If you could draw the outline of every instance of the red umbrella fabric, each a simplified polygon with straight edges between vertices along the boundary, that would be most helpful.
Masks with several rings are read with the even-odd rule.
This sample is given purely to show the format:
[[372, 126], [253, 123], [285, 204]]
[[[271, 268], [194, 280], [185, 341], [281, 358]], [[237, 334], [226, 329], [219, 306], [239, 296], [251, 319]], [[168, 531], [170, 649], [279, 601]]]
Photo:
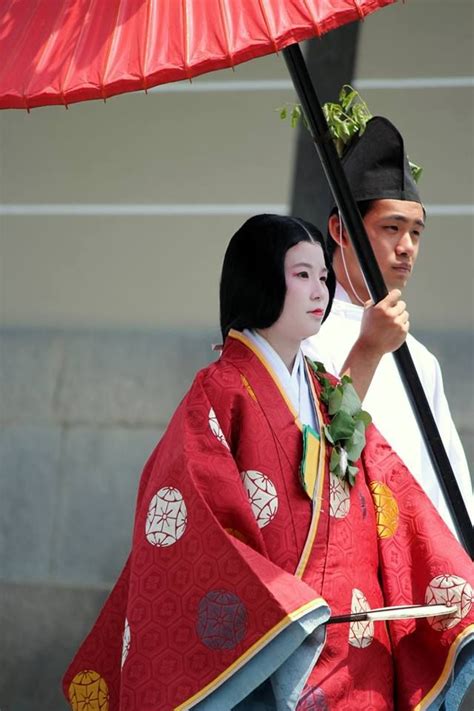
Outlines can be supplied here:
[[344, 24], [360, 19], [395, 0], [237, 0], [106, 0], [4, 0], [0, 15], [0, 108], [27, 108], [105, 98], [125, 92], [143, 90], [159, 84], [191, 78], [204, 73], [236, 65], [252, 58], [279, 51], [291, 44], [323, 34]]

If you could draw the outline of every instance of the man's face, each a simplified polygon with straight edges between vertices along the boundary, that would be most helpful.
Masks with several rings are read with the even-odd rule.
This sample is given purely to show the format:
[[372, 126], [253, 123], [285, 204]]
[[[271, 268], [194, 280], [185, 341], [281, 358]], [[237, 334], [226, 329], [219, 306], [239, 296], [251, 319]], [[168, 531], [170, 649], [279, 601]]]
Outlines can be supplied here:
[[422, 207], [419, 203], [387, 199], [375, 201], [364, 218], [364, 225], [386, 284], [389, 290], [396, 288], [402, 289], [406, 286], [418, 255], [420, 237], [424, 228], [423, 211]]
[[[397, 288], [402, 290], [406, 285], [411, 275], [418, 253], [421, 235], [424, 228], [424, 219], [423, 208], [419, 203], [413, 202], [387, 199], [375, 200], [363, 219], [367, 234], [388, 290]], [[356, 256], [345, 232], [347, 240], [344, 255], [351, 280], [358, 294], [365, 300], [369, 298]], [[341, 262], [336, 269], [338, 280], [344, 282], [339, 278], [341, 270]]]

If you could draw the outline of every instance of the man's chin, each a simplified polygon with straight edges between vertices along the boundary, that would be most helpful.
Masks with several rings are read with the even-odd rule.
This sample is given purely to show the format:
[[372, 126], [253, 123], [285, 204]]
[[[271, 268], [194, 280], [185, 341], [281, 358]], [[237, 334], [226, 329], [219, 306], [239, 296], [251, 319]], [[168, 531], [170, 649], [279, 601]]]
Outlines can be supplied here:
[[410, 278], [411, 273], [401, 273], [396, 275], [390, 274], [390, 280], [386, 280], [387, 289], [390, 291], [396, 289], [403, 290], [406, 286]]

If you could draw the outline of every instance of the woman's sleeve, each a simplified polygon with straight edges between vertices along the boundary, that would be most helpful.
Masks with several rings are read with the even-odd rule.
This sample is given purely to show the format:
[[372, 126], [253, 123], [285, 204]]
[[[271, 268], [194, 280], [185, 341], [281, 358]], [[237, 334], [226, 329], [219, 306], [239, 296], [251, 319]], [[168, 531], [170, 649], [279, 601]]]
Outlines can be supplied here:
[[160, 444], [146, 466], [137, 505], [131, 555], [96, 624], [68, 670], [64, 680], [64, 690], [69, 700], [79, 697], [86, 671], [107, 691], [110, 711], [144, 711], [144, 700], [160, 709], [200, 708], [221, 710], [234, 707], [280, 668], [273, 686], [277, 693], [292, 694], [284, 685], [292, 683], [295, 702], [307, 674], [322, 648], [329, 611], [324, 601], [309, 586], [269, 561], [225, 434], [230, 435], [231, 415], [222, 429], [216, 415], [226, 400], [231, 410], [236, 407], [231, 384], [226, 392], [200, 374], [174, 416]]

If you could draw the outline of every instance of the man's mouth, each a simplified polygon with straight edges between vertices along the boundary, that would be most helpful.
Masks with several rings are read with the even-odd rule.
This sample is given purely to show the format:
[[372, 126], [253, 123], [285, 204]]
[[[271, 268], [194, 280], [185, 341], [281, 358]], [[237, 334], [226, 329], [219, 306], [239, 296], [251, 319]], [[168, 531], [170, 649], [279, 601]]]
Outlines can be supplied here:
[[401, 263], [403, 264], [397, 264], [392, 267], [395, 270], [403, 273], [407, 273], [407, 274], [411, 273], [412, 268], [410, 264], [406, 263]]

